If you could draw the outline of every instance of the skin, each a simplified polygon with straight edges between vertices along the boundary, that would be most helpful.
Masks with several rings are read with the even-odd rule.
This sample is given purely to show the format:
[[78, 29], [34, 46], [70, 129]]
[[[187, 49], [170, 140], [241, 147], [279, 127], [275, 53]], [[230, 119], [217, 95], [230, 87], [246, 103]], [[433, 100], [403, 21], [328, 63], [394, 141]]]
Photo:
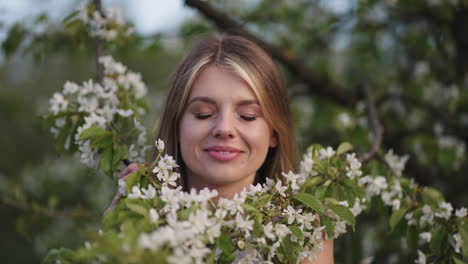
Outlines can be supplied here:
[[[252, 89], [240, 78], [236, 74], [213, 65], [211, 65], [202, 71], [193, 84], [185, 110], [182, 115], [179, 126], [180, 144], [182, 157], [186, 165], [186, 173], [189, 187], [199, 189], [207, 187], [218, 191], [220, 197], [231, 198], [236, 193], [253, 183], [257, 171], [264, 162], [269, 148], [278, 145], [272, 129], [263, 117], [259, 103]], [[221, 161], [210, 156], [208, 149], [217, 146], [230, 147], [239, 151], [235, 158]]]

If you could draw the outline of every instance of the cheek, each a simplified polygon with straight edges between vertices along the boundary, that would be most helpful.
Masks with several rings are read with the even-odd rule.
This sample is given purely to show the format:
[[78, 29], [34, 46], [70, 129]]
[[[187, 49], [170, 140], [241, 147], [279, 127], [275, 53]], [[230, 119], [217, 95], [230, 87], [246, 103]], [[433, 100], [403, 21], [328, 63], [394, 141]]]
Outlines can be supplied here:
[[181, 145], [181, 149], [187, 149], [192, 148], [197, 145], [201, 144], [207, 134], [207, 125], [191, 120], [190, 117], [186, 117], [181, 119], [179, 127], [179, 141]]
[[271, 128], [265, 123], [265, 124], [261, 123], [257, 127], [247, 130], [247, 133], [244, 134], [252, 148], [258, 153], [264, 155], [267, 153], [270, 146], [271, 130]]

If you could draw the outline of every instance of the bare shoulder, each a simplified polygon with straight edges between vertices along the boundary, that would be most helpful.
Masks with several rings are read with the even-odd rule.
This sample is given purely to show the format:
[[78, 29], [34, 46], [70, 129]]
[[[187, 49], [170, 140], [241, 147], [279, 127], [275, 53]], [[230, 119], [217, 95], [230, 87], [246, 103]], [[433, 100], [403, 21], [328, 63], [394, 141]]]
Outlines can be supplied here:
[[302, 264], [333, 264], [334, 262], [333, 249], [333, 240], [325, 240], [324, 243], [324, 247], [322, 251], [318, 254], [317, 254], [316, 258], [312, 261], [305, 259], [302, 262]]

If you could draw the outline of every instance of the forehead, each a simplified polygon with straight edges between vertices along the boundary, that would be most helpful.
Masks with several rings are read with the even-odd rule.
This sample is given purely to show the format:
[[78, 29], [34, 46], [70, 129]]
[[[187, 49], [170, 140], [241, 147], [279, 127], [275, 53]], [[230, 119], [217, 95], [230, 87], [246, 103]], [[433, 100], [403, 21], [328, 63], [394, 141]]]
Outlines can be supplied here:
[[220, 66], [210, 65], [201, 71], [193, 83], [189, 96], [189, 100], [196, 97], [206, 97], [223, 100], [223, 99], [240, 100], [257, 100], [257, 97], [254, 92], [246, 82], [234, 72]]

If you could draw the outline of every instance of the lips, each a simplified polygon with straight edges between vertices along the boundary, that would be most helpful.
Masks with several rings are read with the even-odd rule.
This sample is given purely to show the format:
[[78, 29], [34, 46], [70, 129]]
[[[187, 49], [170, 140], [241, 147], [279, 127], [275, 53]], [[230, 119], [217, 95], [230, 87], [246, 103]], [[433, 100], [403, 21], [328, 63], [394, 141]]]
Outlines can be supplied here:
[[226, 146], [215, 146], [204, 149], [208, 154], [211, 157], [216, 160], [221, 161], [229, 161], [236, 158], [237, 157], [243, 152], [239, 150], [238, 149]]

